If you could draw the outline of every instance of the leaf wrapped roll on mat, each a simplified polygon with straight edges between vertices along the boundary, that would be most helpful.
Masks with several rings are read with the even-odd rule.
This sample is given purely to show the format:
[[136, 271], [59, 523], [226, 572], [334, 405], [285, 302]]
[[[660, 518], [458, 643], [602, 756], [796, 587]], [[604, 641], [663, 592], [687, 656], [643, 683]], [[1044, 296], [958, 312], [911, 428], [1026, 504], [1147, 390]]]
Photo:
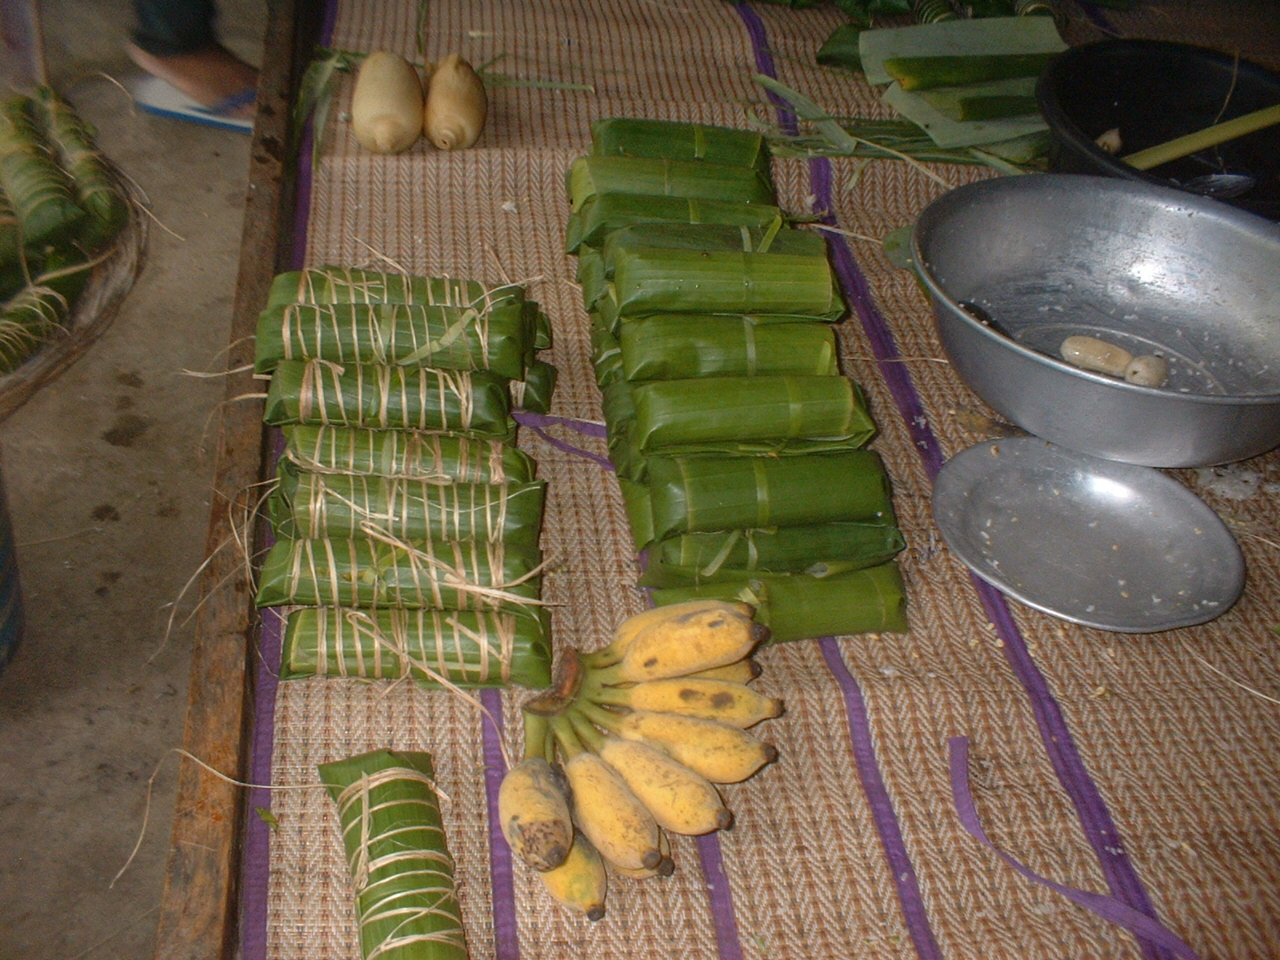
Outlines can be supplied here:
[[281, 460], [283, 468], [322, 473], [360, 474], [438, 482], [526, 483], [534, 480], [536, 465], [527, 453], [503, 441], [457, 435], [405, 430], [382, 430], [320, 425], [295, 424], [284, 427], [285, 445]]
[[557, 367], [550, 363], [536, 358], [528, 367], [522, 380], [512, 380], [509, 386], [512, 406], [533, 413], [550, 413], [555, 386], [558, 381], [559, 372]]
[[454, 879], [454, 862], [449, 853], [438, 801], [430, 755], [424, 752], [402, 752], [379, 750], [318, 766], [319, 779], [336, 804], [346, 858], [351, 871], [361, 952], [365, 960], [467, 960], [468, 953]]
[[803, 322], [784, 324], [762, 323], [745, 316], [697, 316], [661, 314], [623, 322], [617, 341], [625, 377], [630, 381], [687, 379], [699, 377], [785, 375], [834, 376], [839, 373], [837, 347], [834, 330], [827, 323]]
[[610, 193], [624, 193], [774, 205], [775, 199], [770, 179], [755, 168], [701, 161], [687, 161], [658, 158], [592, 155], [579, 157], [572, 162], [566, 177], [566, 187], [573, 211], [578, 211], [591, 198]]
[[612, 192], [597, 195], [585, 202], [580, 209], [570, 215], [566, 231], [566, 253], [580, 253], [584, 247], [598, 244], [613, 231], [633, 225], [652, 223], [685, 224], [718, 224], [767, 229], [783, 222], [782, 210], [769, 203], [746, 203], [729, 200], [715, 200]]
[[763, 135], [752, 131], [715, 125], [632, 117], [615, 117], [596, 120], [591, 126], [592, 154], [604, 156], [655, 157], [687, 161], [695, 160], [750, 167], [767, 178], [770, 173], [770, 154], [767, 140]]
[[434, 542], [429, 552], [407, 544], [392, 544], [371, 537], [339, 540], [279, 540], [271, 547], [262, 565], [256, 602], [260, 606], [306, 606], [399, 607], [412, 609], [477, 610], [535, 605], [540, 594], [539, 559], [526, 553], [476, 541]]
[[505, 544], [507, 548], [536, 552], [542, 519], [545, 483], [503, 484], [465, 482], [443, 483], [342, 474], [285, 473], [267, 503], [274, 532], [280, 537], [302, 539], [344, 539], [360, 537], [372, 530], [395, 540], [421, 544], [444, 540], [475, 540]]
[[505, 302], [524, 302], [525, 289], [517, 284], [487, 284], [476, 280], [445, 277], [428, 277], [364, 269], [329, 266], [322, 266], [278, 274], [271, 284], [266, 310], [294, 303], [322, 304], [333, 303], [407, 303], [469, 307], [486, 310]]
[[383, 679], [410, 677], [424, 687], [439, 687], [439, 677], [463, 687], [502, 686], [513, 683], [535, 689], [551, 684], [551, 645], [545, 613], [541, 610], [457, 611], [391, 609], [365, 610], [347, 608], [301, 608], [290, 613], [285, 628], [280, 678], [285, 680], [317, 676]]
[[415, 367], [352, 364], [344, 367], [322, 361], [281, 361], [273, 372], [263, 419], [273, 425], [304, 423], [358, 427], [408, 429], [466, 433], [500, 439], [511, 438], [515, 427], [509, 416], [510, 401], [505, 380], [484, 371], [449, 371]]
[[741, 582], [715, 583], [655, 590], [652, 595], [655, 605], [662, 606], [697, 598], [712, 598], [734, 601], [743, 600], [756, 606], [755, 619], [769, 627], [771, 642], [876, 632], [905, 632], [907, 628], [905, 590], [900, 571], [894, 561], [877, 566], [820, 577], [804, 574], [762, 576]]
[[521, 303], [504, 303], [484, 312], [470, 307], [415, 304], [294, 304], [263, 310], [258, 320], [255, 343], [255, 372], [270, 372], [280, 360], [325, 360], [341, 364], [418, 365], [449, 370], [487, 370], [513, 380], [522, 379], [534, 355], [534, 333], [532, 320]]

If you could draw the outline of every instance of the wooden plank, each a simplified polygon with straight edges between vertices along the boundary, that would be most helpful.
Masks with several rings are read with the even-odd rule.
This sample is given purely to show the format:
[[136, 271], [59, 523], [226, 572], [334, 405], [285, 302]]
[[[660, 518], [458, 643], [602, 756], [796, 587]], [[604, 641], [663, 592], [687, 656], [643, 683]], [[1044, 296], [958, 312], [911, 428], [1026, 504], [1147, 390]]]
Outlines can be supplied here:
[[[214, 484], [201, 589], [202, 604], [195, 624], [183, 749], [218, 771], [241, 781], [247, 768], [254, 668], [253, 639], [256, 621], [252, 585], [239, 550], [227, 544], [237, 523], [236, 501], [260, 479], [265, 465], [261, 403], [232, 400], [263, 389], [247, 371], [228, 378], [216, 434]], [[234, 370], [252, 363], [252, 334], [272, 277], [286, 265], [292, 240], [295, 182], [286, 154], [290, 105], [311, 53], [320, 18], [313, 0], [270, 0], [250, 160], [241, 252], [227, 366]], [[238, 894], [245, 791], [184, 758], [180, 770], [170, 848], [154, 954], [155, 960], [227, 960], [238, 954]]]

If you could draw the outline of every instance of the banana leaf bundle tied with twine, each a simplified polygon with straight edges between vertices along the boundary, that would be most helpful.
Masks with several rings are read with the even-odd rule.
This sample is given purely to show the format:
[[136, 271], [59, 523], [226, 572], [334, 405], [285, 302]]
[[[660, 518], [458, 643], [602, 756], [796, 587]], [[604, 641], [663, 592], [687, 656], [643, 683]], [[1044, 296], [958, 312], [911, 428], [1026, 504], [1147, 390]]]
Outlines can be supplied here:
[[615, 230], [632, 225], [655, 223], [682, 224], [714, 224], [769, 229], [775, 224], [781, 225], [784, 218], [780, 209], [771, 203], [708, 199], [673, 196], [658, 196], [633, 193], [609, 192], [595, 195], [583, 203], [580, 209], [570, 214], [566, 230], [566, 253], [580, 253], [585, 246], [597, 245]]
[[565, 178], [572, 211], [579, 211], [591, 198], [610, 193], [621, 193], [702, 200], [714, 200], [774, 205], [775, 201], [771, 180], [752, 167], [695, 160], [675, 160], [663, 158], [589, 155], [574, 159]]
[[532, 458], [522, 450], [502, 441], [477, 437], [406, 430], [383, 430], [324, 425], [297, 424], [284, 427], [285, 444], [280, 463], [280, 470], [296, 472], [359, 474], [433, 482], [528, 483], [534, 479], [536, 467]]
[[37, 124], [33, 99], [17, 95], [0, 103], [0, 186], [17, 214], [25, 243], [33, 245], [62, 242], [73, 239], [88, 213], [76, 202], [74, 185], [65, 171], [58, 165], [54, 151]]
[[278, 483], [268, 500], [268, 513], [276, 536], [295, 539], [351, 539], [373, 531], [395, 540], [420, 544], [443, 540], [462, 541], [474, 539], [536, 554], [542, 519], [546, 483], [500, 484], [468, 482], [440, 483], [373, 476], [283, 472]]
[[343, 846], [351, 875], [361, 955], [367, 960], [379, 957], [401, 960], [467, 960], [466, 940], [454, 877], [454, 862], [449, 853], [429, 753], [380, 750], [319, 765], [318, 776], [337, 808]]
[[331, 607], [293, 610], [286, 620], [280, 676], [282, 680], [312, 677], [349, 677], [365, 679], [396, 679], [408, 677], [423, 688], [440, 688], [442, 680], [459, 687], [486, 687], [516, 684], [537, 689], [551, 684], [551, 651], [548, 621], [543, 609], [467, 611], [414, 610], [395, 608], [371, 610]]
[[474, 610], [535, 606], [540, 602], [540, 560], [521, 550], [506, 550], [503, 545], [476, 541], [437, 541], [428, 548], [373, 535], [350, 539], [277, 541], [268, 551], [260, 573], [256, 601], [258, 606], [340, 606], [364, 608], [401, 607], [409, 609]]
[[632, 117], [613, 117], [596, 120], [591, 127], [592, 154], [599, 156], [643, 157], [705, 162], [750, 167], [767, 180], [771, 175], [770, 158], [767, 140], [761, 133], [717, 125]]
[[678, 380], [705, 377], [797, 375], [833, 377], [839, 375], [837, 342], [831, 325], [822, 322], [766, 323], [749, 316], [662, 314], [624, 321], [616, 343], [623, 376], [629, 381]]
[[420, 365], [440, 369], [463, 370], [487, 370], [513, 380], [522, 380], [534, 356], [534, 323], [525, 303], [507, 302], [483, 312], [475, 307], [380, 303], [290, 304], [265, 310], [259, 316], [255, 341], [255, 373], [270, 373], [281, 360], [325, 360], [340, 364]]
[[310, 424], [455, 432], [508, 440], [516, 429], [510, 415], [510, 399], [506, 380], [486, 371], [453, 371], [428, 368], [369, 364], [339, 365], [325, 361], [279, 361], [272, 376], [263, 417], [269, 425]]

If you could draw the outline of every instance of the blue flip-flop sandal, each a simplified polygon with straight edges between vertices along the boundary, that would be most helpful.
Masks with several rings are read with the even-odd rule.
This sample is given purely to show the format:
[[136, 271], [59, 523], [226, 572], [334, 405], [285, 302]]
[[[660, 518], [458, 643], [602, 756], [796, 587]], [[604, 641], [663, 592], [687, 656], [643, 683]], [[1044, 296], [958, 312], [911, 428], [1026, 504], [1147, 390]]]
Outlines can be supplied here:
[[256, 89], [248, 88], [210, 107], [201, 105], [161, 78], [149, 75], [138, 78], [129, 84], [129, 90], [137, 106], [148, 113], [243, 132], [252, 132], [254, 119], [231, 115], [231, 111], [253, 102], [256, 96]]

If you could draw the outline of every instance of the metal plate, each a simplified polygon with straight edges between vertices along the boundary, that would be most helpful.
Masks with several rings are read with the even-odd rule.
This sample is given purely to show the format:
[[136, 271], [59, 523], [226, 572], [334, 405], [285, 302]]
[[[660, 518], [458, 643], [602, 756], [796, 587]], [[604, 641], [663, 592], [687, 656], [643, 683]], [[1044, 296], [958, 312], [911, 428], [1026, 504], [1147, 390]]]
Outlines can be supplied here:
[[1157, 470], [1086, 456], [1031, 436], [990, 441], [965, 450], [950, 460], [937, 476], [932, 501], [933, 515], [948, 546], [975, 574], [1024, 604], [1070, 621], [1107, 630], [1136, 633], [1153, 632], [1205, 622], [1223, 614], [1238, 598], [1244, 585], [1244, 563], [1238, 545], [1216, 513], [1185, 487]]

